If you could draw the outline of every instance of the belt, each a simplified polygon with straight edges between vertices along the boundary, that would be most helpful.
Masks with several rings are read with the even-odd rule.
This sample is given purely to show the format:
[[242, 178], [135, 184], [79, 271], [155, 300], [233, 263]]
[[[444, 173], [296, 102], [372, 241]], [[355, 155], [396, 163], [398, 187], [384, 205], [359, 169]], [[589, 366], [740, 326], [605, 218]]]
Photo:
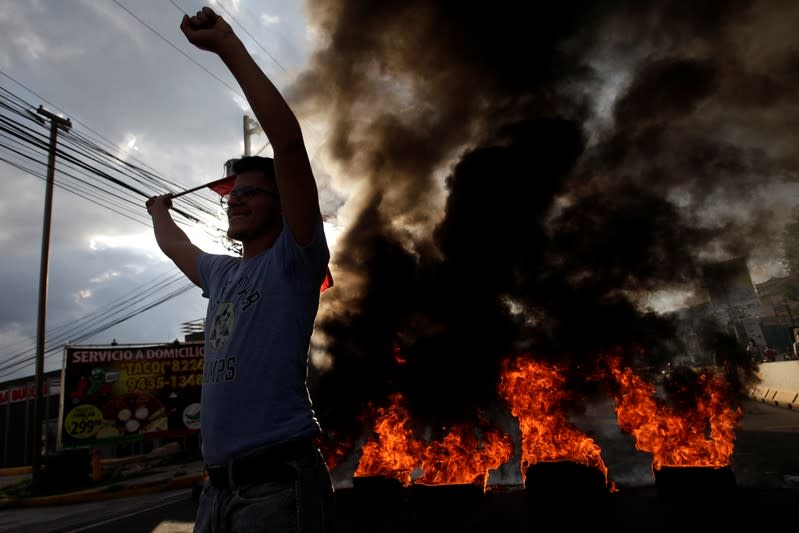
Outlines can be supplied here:
[[316, 447], [312, 439], [306, 438], [288, 441], [272, 446], [245, 452], [229, 461], [224, 465], [205, 465], [207, 476], [210, 482], [214, 487], [222, 489], [267, 482], [290, 482], [296, 480], [296, 470], [289, 462], [311, 456], [316, 452]]

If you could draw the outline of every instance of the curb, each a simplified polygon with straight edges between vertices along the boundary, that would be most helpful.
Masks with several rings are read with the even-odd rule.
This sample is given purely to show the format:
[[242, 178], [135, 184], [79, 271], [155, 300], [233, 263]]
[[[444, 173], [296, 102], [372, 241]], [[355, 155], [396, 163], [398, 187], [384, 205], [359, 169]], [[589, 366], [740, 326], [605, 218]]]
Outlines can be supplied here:
[[[140, 461], [145, 461], [153, 457], [143, 454], [142, 455], [130, 456], [119, 458], [109, 458], [101, 459], [100, 462], [103, 467], [123, 465]], [[5, 476], [13, 476], [31, 474], [32, 472], [32, 465], [25, 465], [27, 466], [8, 467], [0, 468], [0, 477]]]
[[191, 488], [202, 481], [204, 476], [200, 473], [175, 477], [166, 481], [154, 482], [134, 487], [117, 489], [112, 485], [68, 493], [46, 496], [33, 497], [0, 501], [0, 509], [5, 509], [19, 507], [47, 506], [90, 502], [128, 497], [182, 488]]
[[784, 408], [790, 409], [799, 408], [799, 392], [782, 390], [757, 385], [750, 388], [749, 397], [754, 400]]
[[0, 468], [0, 477], [11, 476], [18, 476], [31, 474], [32, 470], [32, 466], [19, 466], [17, 467], [12, 467]]

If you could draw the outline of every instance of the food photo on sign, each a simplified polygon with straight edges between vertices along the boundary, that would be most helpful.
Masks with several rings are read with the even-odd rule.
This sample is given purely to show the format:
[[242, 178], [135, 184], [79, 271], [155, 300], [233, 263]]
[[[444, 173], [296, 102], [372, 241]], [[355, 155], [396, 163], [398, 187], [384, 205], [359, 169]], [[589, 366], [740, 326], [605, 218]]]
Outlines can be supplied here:
[[59, 435], [59, 447], [71, 447], [95, 444], [179, 436], [197, 432], [199, 428], [199, 407], [204, 351], [202, 343], [176, 343], [166, 345], [152, 345], [66, 346], [62, 376], [61, 421]]

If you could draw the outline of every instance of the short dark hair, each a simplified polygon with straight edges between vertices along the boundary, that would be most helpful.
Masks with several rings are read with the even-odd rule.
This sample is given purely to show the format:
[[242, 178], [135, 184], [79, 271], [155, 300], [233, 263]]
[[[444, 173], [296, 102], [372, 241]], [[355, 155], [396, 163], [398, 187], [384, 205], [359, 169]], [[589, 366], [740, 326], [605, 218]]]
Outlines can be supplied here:
[[266, 178], [275, 180], [274, 161], [272, 158], [259, 156], [245, 156], [235, 161], [232, 167], [233, 173], [237, 175], [247, 171], [255, 170], [263, 172]]

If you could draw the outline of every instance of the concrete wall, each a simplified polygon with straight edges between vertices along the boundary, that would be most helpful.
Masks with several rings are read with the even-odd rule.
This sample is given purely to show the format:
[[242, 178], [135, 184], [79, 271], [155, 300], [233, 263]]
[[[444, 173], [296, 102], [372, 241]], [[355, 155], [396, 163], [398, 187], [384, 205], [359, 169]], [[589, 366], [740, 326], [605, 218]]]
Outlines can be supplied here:
[[749, 394], [751, 398], [767, 403], [791, 409], [799, 409], [799, 360], [760, 363], [757, 375], [761, 378], [761, 382], [750, 389]]

